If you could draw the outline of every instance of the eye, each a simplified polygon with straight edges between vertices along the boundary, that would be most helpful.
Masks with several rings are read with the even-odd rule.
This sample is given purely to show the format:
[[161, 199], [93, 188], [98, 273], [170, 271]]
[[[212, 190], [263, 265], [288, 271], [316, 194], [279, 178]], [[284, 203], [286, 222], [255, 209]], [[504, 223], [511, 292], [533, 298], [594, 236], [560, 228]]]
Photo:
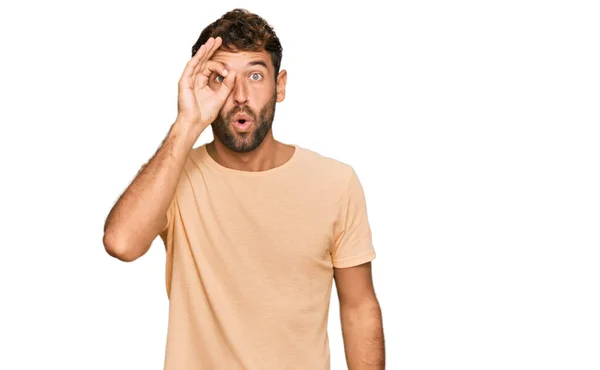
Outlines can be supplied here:
[[223, 76], [217, 75], [215, 79], [216, 79], [216, 81], [220, 83], [223, 82], [224, 78]]
[[252, 73], [250, 77], [251, 77], [252, 80], [257, 81], [261, 79], [262, 77], [263, 76], [259, 73]]

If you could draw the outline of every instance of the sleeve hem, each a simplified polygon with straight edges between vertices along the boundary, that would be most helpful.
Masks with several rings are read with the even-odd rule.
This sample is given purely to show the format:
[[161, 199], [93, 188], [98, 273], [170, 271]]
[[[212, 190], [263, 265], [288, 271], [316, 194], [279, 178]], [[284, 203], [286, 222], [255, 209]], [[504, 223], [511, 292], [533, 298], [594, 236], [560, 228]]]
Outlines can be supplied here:
[[375, 250], [372, 250], [367, 253], [358, 256], [336, 261], [336, 260], [332, 261], [333, 267], [338, 268], [343, 268], [356, 266], [374, 260], [376, 256]]

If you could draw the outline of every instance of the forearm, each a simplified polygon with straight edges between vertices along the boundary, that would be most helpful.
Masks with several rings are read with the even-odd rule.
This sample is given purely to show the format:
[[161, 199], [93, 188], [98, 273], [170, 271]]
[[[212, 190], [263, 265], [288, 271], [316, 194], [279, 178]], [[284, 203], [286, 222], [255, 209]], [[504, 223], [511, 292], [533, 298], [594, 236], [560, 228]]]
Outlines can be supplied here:
[[381, 309], [376, 300], [372, 302], [365, 303], [355, 307], [349, 307], [341, 306], [341, 320], [346, 358], [349, 370], [385, 370], [385, 348]]
[[194, 126], [177, 120], [171, 127], [168, 134], [156, 153], [146, 165], [141, 169], [110, 211], [104, 226], [104, 244], [107, 251], [110, 255], [125, 261], [132, 261], [146, 253], [152, 242], [166, 224], [166, 212], [173, 197], [187, 157], [198, 136], [193, 132]]

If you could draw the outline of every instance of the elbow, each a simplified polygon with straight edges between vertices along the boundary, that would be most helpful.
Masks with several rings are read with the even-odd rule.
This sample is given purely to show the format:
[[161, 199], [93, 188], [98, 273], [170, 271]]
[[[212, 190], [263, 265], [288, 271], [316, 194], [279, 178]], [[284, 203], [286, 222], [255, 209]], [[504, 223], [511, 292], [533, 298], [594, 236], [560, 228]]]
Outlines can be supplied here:
[[352, 321], [357, 321], [370, 320], [376, 318], [380, 319], [382, 315], [381, 307], [377, 299], [369, 298], [364, 299], [353, 302], [340, 302], [340, 308], [342, 312], [342, 315], [346, 316]]
[[131, 243], [120, 242], [115, 239], [117, 238], [111, 237], [109, 233], [105, 233], [103, 239], [103, 244], [106, 252], [112, 257], [124, 262], [132, 262], [136, 260], [141, 256], [131, 244]]

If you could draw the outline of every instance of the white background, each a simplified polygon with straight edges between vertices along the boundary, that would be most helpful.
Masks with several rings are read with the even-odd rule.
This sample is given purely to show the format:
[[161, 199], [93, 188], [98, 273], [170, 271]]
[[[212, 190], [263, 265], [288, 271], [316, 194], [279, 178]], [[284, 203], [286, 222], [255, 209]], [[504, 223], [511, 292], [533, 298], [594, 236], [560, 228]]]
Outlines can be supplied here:
[[[155, 152], [175, 117], [177, 82], [201, 29], [235, 6], [259, 13], [273, 25], [284, 46], [282, 67], [289, 73], [286, 101], [278, 105], [273, 132], [280, 141], [298, 144], [354, 165], [365, 189], [377, 255], [373, 266], [377, 293], [383, 309], [388, 369], [578, 369], [600, 369], [600, 67], [600, 14], [593, 1], [418, 1], [384, 5], [383, 1], [369, 1], [361, 5], [240, 1], [110, 1], [3, 2], [0, 9], [1, 60], [0, 77], [2, 252], [0, 259], [0, 369], [162, 369], [167, 326], [168, 303], [164, 286], [164, 249], [158, 238], [146, 256], [128, 265], [106, 255], [102, 242], [102, 228], [107, 213], [143, 163]], [[333, 370], [346, 368], [334, 290], [331, 303], [330, 332]], [[198, 139], [197, 146], [212, 139], [209, 129]]]

